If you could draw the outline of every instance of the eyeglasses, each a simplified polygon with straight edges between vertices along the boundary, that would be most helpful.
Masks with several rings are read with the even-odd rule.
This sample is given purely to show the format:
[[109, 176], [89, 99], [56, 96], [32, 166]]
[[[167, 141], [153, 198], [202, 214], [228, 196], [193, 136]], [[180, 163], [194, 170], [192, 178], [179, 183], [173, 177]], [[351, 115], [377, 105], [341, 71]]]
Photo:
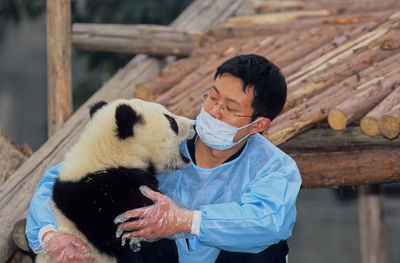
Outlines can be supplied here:
[[202, 99], [204, 103], [204, 106], [208, 107], [212, 106], [213, 107], [219, 105], [220, 107], [220, 111], [223, 116], [229, 119], [233, 119], [237, 117], [254, 117], [251, 115], [240, 115], [236, 113], [238, 112], [229, 108], [229, 107], [222, 104], [218, 102], [218, 99], [211, 95], [210, 94], [211, 88], [207, 88], [202, 91]]

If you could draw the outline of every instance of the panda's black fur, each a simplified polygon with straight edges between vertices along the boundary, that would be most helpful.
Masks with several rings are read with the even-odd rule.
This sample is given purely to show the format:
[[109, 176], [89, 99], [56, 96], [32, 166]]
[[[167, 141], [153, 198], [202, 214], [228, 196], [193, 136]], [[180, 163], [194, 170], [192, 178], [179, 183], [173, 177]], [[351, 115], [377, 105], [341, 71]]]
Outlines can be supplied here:
[[[92, 248], [97, 249], [96, 254], [100, 262], [113, 262], [117, 259], [129, 255], [129, 262], [178, 262], [178, 254], [174, 240], [164, 239], [153, 242], [141, 242], [141, 250], [137, 252], [131, 252], [129, 245], [121, 246], [121, 238], [116, 238], [117, 225], [113, 223], [116, 216], [128, 210], [146, 206], [153, 204], [151, 200], [142, 195], [139, 189], [143, 184], [156, 191], [159, 185], [154, 174], [182, 167], [188, 164], [189, 160], [179, 152], [178, 144], [194, 135], [193, 124], [190, 120], [176, 116], [172, 116], [164, 107], [135, 99], [132, 100], [120, 100], [111, 105], [104, 102], [99, 102], [93, 105], [90, 110], [91, 121], [97, 117], [96, 121], [82, 136], [86, 140], [79, 141], [65, 157], [69, 168], [63, 166], [59, 177], [55, 183], [52, 195], [52, 206], [55, 210], [57, 219], [63, 220], [63, 230], [79, 236], [87, 240]], [[134, 109], [136, 108], [150, 118], [151, 134], [147, 134], [145, 117]], [[102, 166], [107, 167], [93, 172], [83, 172], [87, 169], [79, 169], [81, 162], [83, 168], [88, 161], [92, 170]], [[108, 155], [108, 146], [119, 152], [117, 160]], [[151, 143], [153, 150], [142, 155], [137, 153], [137, 146], [144, 151]], [[134, 141], [128, 141], [134, 139], [139, 127], [144, 140]], [[126, 162], [132, 167], [119, 166], [113, 167], [113, 163]], [[130, 147], [127, 155], [119, 151], [120, 147], [126, 146]], [[38, 257], [36, 262], [46, 262], [45, 257]], [[93, 134], [105, 134], [105, 137], [93, 138]], [[113, 129], [104, 130], [114, 120]], [[103, 144], [107, 145], [102, 148], [102, 140], [113, 139]], [[131, 164], [131, 155], [138, 162]], [[153, 158], [159, 158], [159, 163], [154, 163]], [[160, 146], [169, 154], [161, 152]], [[93, 153], [101, 151], [100, 157]], [[92, 150], [87, 147], [101, 147]], [[156, 140], [163, 145], [155, 145]], [[167, 125], [172, 131], [167, 131]], [[99, 112], [106, 107], [103, 113]], [[87, 153], [81, 156], [82, 151]]]
[[[53, 194], [53, 200], [55, 204], [76, 226], [98, 250], [112, 256], [118, 257], [128, 253], [132, 253], [128, 245], [121, 247], [121, 238], [116, 238], [116, 226], [113, 222], [114, 218], [120, 214], [128, 210], [150, 205], [154, 202], [143, 196], [139, 190], [140, 185], [146, 185], [152, 189], [157, 191], [158, 183], [153, 173], [139, 169], [130, 169], [119, 167], [97, 172], [93, 174], [89, 174], [78, 182], [63, 182], [57, 181], [54, 187]], [[177, 262], [177, 253], [176, 246], [173, 240], [164, 239], [154, 242], [142, 242], [142, 249], [131, 256], [142, 260], [138, 262]], [[152, 256], [152, 261], [147, 258]]]

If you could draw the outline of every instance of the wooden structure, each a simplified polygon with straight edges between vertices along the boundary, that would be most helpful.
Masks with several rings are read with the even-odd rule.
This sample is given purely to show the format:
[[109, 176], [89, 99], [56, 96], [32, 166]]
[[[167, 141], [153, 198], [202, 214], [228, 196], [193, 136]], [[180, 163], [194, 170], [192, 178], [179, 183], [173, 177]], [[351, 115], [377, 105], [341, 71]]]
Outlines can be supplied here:
[[[379, 119], [383, 116], [391, 116], [395, 119], [387, 124], [381, 119], [381, 127], [388, 127], [400, 119], [398, 95], [400, 80], [400, 2], [393, 0], [383, 0], [378, 3], [368, 0], [355, 2], [344, 0], [330, 1], [304, 0], [294, 1], [196, 0], [169, 26], [175, 30], [204, 33], [200, 41], [187, 58], [176, 60], [165, 67], [159, 60], [142, 55], [138, 55], [112, 78], [92, 97], [26, 162], [14, 174], [0, 189], [0, 204], [2, 208], [0, 222], [4, 227], [0, 232], [0, 252], [0, 261], [10, 256], [9, 228], [15, 221], [25, 216], [30, 198], [41, 176], [48, 167], [62, 160], [64, 153], [77, 138], [88, 118], [87, 112], [89, 104], [101, 99], [109, 101], [121, 97], [138, 97], [163, 104], [174, 113], [192, 118], [197, 115], [201, 104], [200, 93], [202, 88], [210, 86], [215, 68], [225, 60], [238, 54], [253, 53], [263, 55], [282, 68], [288, 83], [288, 99], [283, 112], [272, 123], [265, 136], [292, 156], [298, 163], [303, 179], [303, 187], [337, 187], [347, 185], [376, 185], [360, 191], [360, 214], [361, 233], [362, 240], [375, 242], [362, 242], [362, 262], [386, 262], [385, 254], [382, 209], [377, 183], [400, 182], [400, 156], [398, 135], [370, 137], [361, 132], [359, 124], [363, 116]], [[372, 135], [384, 134], [378, 125]], [[126, 47], [121, 47], [120, 52], [128, 52]], [[77, 28], [74, 34], [80, 34]]]
[[26, 145], [17, 145], [10, 140], [5, 134], [0, 127], [0, 161], [1, 159], [0, 166], [0, 186], [6, 182], [9, 178], [25, 160], [27, 160], [32, 153], [32, 150]]
[[62, 0], [58, 1], [46, 0], [47, 18], [47, 66], [48, 72], [47, 76], [48, 96], [48, 134], [50, 138], [64, 123], [72, 112], [72, 110], [71, 63], [71, 12], [70, 8], [71, 0]]
[[[80, 132], [89, 118], [88, 111], [90, 105], [99, 100], [103, 100], [110, 101], [119, 98], [123, 98], [132, 97], [132, 91], [137, 84], [147, 80], [160, 72], [162, 63], [156, 59], [147, 57], [146, 55], [136, 55], [124, 68], [120, 70], [97, 92], [68, 119], [60, 130], [59, 130], [42, 145], [28, 160], [24, 162], [14, 174], [0, 187], [0, 205], [1, 209], [0, 218], [0, 223], [2, 226], [0, 229], [0, 262], [6, 262], [15, 252], [16, 248], [10, 236], [14, 223], [26, 216], [30, 200], [38, 183], [46, 170], [51, 166], [61, 161], [65, 153], [69, 148], [77, 139]], [[242, 5], [241, 1], [231, 0], [219, 0], [217, 3], [212, 0], [199, 0], [192, 3], [171, 25], [171, 27], [199, 32], [203, 32], [209, 28], [213, 23], [225, 20], [240, 9]]]

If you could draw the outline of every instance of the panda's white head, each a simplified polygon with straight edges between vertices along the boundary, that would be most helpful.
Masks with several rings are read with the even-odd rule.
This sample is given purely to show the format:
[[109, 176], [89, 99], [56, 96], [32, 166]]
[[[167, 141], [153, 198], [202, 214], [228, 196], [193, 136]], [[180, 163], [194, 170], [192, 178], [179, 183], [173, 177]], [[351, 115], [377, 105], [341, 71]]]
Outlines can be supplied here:
[[60, 175], [60, 180], [79, 180], [86, 174], [117, 167], [136, 168], [154, 171], [156, 173], [163, 173], [188, 166], [189, 160], [180, 153], [179, 145], [186, 140], [194, 137], [193, 120], [171, 114], [166, 108], [159, 104], [135, 99], [127, 100], [121, 99], [110, 103], [99, 102], [92, 106], [90, 110], [91, 118], [77, 143], [71, 149], [67, 154]]

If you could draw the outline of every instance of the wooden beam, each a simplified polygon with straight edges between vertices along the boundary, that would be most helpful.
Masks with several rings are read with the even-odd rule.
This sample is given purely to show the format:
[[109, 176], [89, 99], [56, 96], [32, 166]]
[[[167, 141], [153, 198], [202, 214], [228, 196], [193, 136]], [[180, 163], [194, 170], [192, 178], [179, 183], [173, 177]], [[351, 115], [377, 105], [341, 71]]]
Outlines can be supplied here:
[[360, 233], [361, 255], [361, 263], [387, 263], [387, 244], [384, 220], [383, 201], [383, 194], [382, 185], [374, 185], [359, 186], [358, 190], [359, 196], [359, 225]]
[[400, 182], [400, 151], [398, 151], [400, 144], [398, 140], [391, 141], [380, 136], [374, 137], [370, 137], [362, 133], [358, 126], [339, 131], [329, 129], [317, 129], [311, 130], [294, 138], [279, 146], [279, 148], [289, 154], [296, 162], [299, 168], [303, 181], [302, 187], [309, 188], [324, 188], [377, 183], [389, 183]]
[[353, 185], [400, 182], [400, 151], [396, 148], [386, 148], [382, 149], [378, 149], [350, 151], [318, 152], [293, 153], [289, 154], [295, 160], [298, 165], [303, 181], [302, 187], [309, 188], [323, 188]]
[[46, 8], [47, 10], [47, 62], [48, 118], [48, 135], [51, 136], [60, 128], [70, 115], [73, 109], [72, 104], [71, 63], [71, 5], [70, 0], [63, 0], [57, 1], [47, 0]]
[[345, 130], [337, 131], [330, 129], [324, 129], [322, 128], [310, 130], [303, 134], [299, 135], [283, 144], [279, 145], [279, 148], [288, 153], [321, 152], [356, 151], [371, 149], [394, 148], [400, 149], [400, 140], [389, 140], [381, 136], [370, 137], [362, 133], [359, 127], [347, 127]]
[[103, 24], [92, 24], [74, 23], [72, 29], [72, 42], [75, 48], [84, 50], [105, 51], [120, 53], [135, 54], [143, 54], [159, 56], [162, 55], [169, 55], [186, 56], [190, 54], [194, 49], [200, 45], [202, 35], [200, 34], [180, 29], [176, 29], [168, 26], [150, 25], [125, 25]]
[[[46, 170], [63, 159], [65, 153], [77, 139], [81, 131], [89, 118], [88, 111], [88, 107], [95, 102], [101, 100], [110, 101], [119, 98], [127, 98], [132, 97], [132, 91], [137, 84], [143, 82], [159, 73], [161, 65], [156, 59], [151, 59], [144, 55], [138, 55], [123, 68], [117, 72], [114, 76], [70, 117], [61, 129], [57, 132], [36, 151], [13, 175], [4, 185], [0, 186], [0, 262], [6, 262], [15, 250], [15, 246], [11, 240], [10, 234], [14, 223], [20, 219], [26, 217], [27, 210], [32, 196], [37, 185]], [[196, 0], [172, 23], [172, 27], [203, 32], [209, 28], [212, 24], [218, 21], [222, 21], [236, 12], [236, 10], [242, 5], [242, 0]]]

